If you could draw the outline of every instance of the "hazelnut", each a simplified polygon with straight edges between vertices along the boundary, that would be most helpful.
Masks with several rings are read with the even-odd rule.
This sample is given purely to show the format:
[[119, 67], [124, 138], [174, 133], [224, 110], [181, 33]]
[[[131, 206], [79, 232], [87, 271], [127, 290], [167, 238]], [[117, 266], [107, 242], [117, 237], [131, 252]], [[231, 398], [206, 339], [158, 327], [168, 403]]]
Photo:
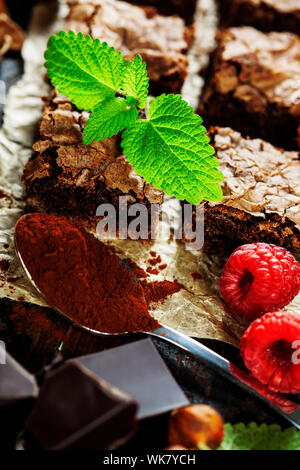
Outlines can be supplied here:
[[187, 448], [178, 444], [174, 445], [172, 445], [164, 449], [165, 450], [189, 450], [191, 450]]
[[7, 13], [7, 8], [6, 4], [4, 0], [0, 0], [0, 13], [3, 12], [3, 13]]
[[224, 424], [222, 418], [218, 412], [208, 405], [197, 404], [187, 406], [174, 411], [171, 415], [169, 425], [168, 441], [170, 446], [180, 444], [180, 445], [190, 449], [198, 449], [201, 445], [215, 450], [220, 444], [222, 442], [224, 430]]

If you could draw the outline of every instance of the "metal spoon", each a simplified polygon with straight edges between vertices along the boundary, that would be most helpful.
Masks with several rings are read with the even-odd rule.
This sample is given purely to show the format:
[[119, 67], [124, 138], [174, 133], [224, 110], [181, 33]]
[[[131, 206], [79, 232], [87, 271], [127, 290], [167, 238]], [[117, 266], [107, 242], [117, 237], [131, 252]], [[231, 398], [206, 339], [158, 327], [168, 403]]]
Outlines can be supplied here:
[[[300, 429], [300, 409], [299, 398], [297, 395], [291, 399], [289, 395], [273, 394], [282, 400], [288, 400], [298, 406], [292, 413], [288, 413], [262, 395], [253, 387], [247, 383], [243, 382], [237, 375], [238, 368], [220, 355], [214, 352], [214, 351], [186, 335], [182, 334], [167, 326], [163, 326], [153, 331], [141, 332], [111, 333], [101, 332], [80, 324], [74, 320], [70, 318], [63, 312], [51, 305], [54, 310], [70, 322], [78, 326], [90, 334], [106, 337], [124, 336], [128, 334], [138, 333], [160, 338], [193, 355], [196, 360], [212, 369], [253, 396], [257, 397], [299, 429]], [[26, 274], [31, 283], [42, 298], [47, 300], [43, 293], [34, 282], [18, 248], [15, 235], [15, 246], [17, 255]], [[18, 228], [18, 222], [15, 229], [15, 234]]]

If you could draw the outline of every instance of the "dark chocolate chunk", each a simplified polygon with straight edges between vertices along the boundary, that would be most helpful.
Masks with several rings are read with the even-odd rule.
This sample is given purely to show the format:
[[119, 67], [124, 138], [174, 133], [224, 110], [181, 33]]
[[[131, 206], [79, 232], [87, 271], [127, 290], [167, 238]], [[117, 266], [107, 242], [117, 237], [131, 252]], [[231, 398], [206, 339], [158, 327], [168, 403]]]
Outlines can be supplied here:
[[112, 449], [125, 442], [132, 435], [136, 428], [136, 420], [137, 404], [126, 394], [100, 379], [83, 367], [73, 361], [68, 362], [55, 368], [48, 372], [41, 387], [39, 396], [33, 410], [28, 419], [26, 427], [26, 447], [36, 447], [49, 450], [58, 450], [62, 449], [75, 450], [97, 450]]
[[15, 447], [16, 440], [33, 405], [37, 391], [37, 386], [34, 377], [31, 375], [6, 352], [1, 341], [0, 342], [0, 423], [0, 448], [11, 449]]
[[160, 414], [185, 405], [189, 404], [188, 400], [172, 376], [155, 347], [150, 339], [145, 339], [98, 353], [92, 354], [78, 358], [76, 361], [98, 376], [124, 391], [134, 398], [139, 404], [139, 411], [138, 416], [140, 419]]

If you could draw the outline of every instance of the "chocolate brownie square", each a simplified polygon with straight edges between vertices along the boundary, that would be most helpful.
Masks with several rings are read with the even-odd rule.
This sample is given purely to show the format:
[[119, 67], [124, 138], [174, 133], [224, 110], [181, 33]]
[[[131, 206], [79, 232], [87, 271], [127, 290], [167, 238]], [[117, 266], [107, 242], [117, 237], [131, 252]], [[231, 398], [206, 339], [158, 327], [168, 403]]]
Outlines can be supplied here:
[[109, 203], [113, 205], [118, 213], [120, 196], [125, 197], [129, 206], [135, 203], [145, 204], [150, 214], [151, 204], [161, 204], [163, 196], [162, 192], [156, 189], [135, 173], [131, 165], [123, 154], [119, 142], [119, 136], [115, 136], [104, 141], [95, 142], [88, 146], [83, 144], [83, 128], [88, 117], [88, 113], [78, 111], [67, 98], [59, 94], [54, 90], [50, 98], [45, 99], [45, 105], [39, 128], [39, 138], [33, 146], [34, 152], [25, 167], [23, 175], [23, 180], [26, 190], [27, 211], [47, 212], [72, 218], [83, 222], [94, 230], [99, 219], [96, 215], [97, 208], [100, 204]]
[[300, 162], [297, 152], [281, 150], [262, 140], [245, 138], [239, 133], [229, 128], [220, 128], [216, 127], [209, 130], [211, 142], [216, 150], [216, 156], [220, 163], [220, 169], [225, 177], [222, 184], [223, 198], [220, 203], [204, 203], [204, 209], [205, 249], [210, 252], [230, 254], [236, 247], [246, 243], [259, 242], [271, 243], [285, 247], [295, 254], [300, 253]]
[[135, 0], [127, 0], [130, 2], [142, 6], [150, 6], [156, 8], [160, 14], [171, 16], [172, 15], [176, 15], [180, 16], [185, 19], [187, 24], [192, 24], [197, 4], [197, 0]]
[[289, 31], [300, 35], [300, 4], [299, 0], [217, 0], [220, 16], [220, 24], [222, 27], [246, 25], [253, 26], [264, 31]]
[[175, 16], [167, 17], [157, 14], [156, 10], [138, 7], [123, 1], [113, 0], [91, 0], [86, 2], [78, 1], [69, 2], [70, 10], [64, 29], [91, 35], [94, 38], [98, 38], [119, 50], [128, 61], [139, 53], [147, 65], [147, 69], [150, 80], [150, 92], [155, 95], [163, 92], [170, 93], [179, 93], [187, 73], [188, 64], [187, 51], [191, 42], [193, 33], [192, 27], [186, 27], [182, 19]]
[[224, 126], [229, 126], [241, 132], [246, 136], [262, 138], [280, 147], [291, 149], [297, 149], [297, 131], [300, 119], [300, 37], [291, 33], [264, 33], [247, 26], [223, 30], [217, 34], [217, 48], [212, 56], [200, 107], [200, 113], [208, 124]]

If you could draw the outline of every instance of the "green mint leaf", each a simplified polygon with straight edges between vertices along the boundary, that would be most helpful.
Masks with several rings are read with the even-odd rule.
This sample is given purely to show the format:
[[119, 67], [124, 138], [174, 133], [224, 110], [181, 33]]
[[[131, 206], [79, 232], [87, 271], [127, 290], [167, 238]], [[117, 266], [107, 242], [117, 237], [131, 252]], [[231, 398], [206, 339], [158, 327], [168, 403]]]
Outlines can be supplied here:
[[140, 109], [144, 109], [146, 107], [148, 94], [149, 79], [147, 74], [146, 65], [142, 60], [141, 56], [137, 55], [133, 60], [129, 62], [126, 68], [124, 75], [123, 81], [121, 86], [124, 91], [130, 96], [134, 98], [138, 101], [138, 105]]
[[45, 54], [45, 65], [48, 71], [48, 75], [53, 85], [57, 87], [59, 92], [66, 95], [78, 108], [88, 111], [92, 110], [95, 106], [107, 98], [115, 96], [122, 82], [126, 65], [126, 61], [122, 57], [121, 52], [117, 52], [113, 47], [109, 47], [106, 42], [101, 43], [98, 39], [92, 40], [90, 36], [85, 36], [81, 33], [77, 34], [71, 31], [67, 33], [61, 30], [58, 35], [54, 35], [50, 37]]
[[223, 179], [222, 173], [216, 168], [219, 164], [217, 159], [213, 155], [215, 150], [209, 144], [209, 138], [205, 135], [206, 129], [201, 125], [202, 119], [197, 115], [193, 113], [193, 109], [182, 99], [181, 95], [167, 95], [163, 94], [151, 102], [148, 115], [149, 120], [139, 120], [129, 128], [123, 132], [122, 146], [128, 160], [133, 166], [136, 172], [158, 189], [162, 189], [166, 194], [175, 196], [181, 200], [186, 200], [193, 204], [198, 204], [204, 199], [211, 201], [219, 201], [222, 197], [222, 191], [219, 184]]
[[263, 424], [258, 426], [256, 423], [251, 423], [247, 425], [240, 423], [233, 425], [227, 423], [225, 426], [225, 436], [223, 441], [218, 450], [300, 450], [300, 431], [293, 427], [287, 429], [282, 431], [279, 425], [274, 424], [270, 425]]
[[95, 108], [88, 120], [83, 132], [84, 134], [84, 144], [89, 145], [92, 141], [104, 140], [115, 135], [135, 122], [138, 116], [138, 111], [134, 106], [135, 100], [131, 101], [120, 97], [113, 97], [107, 99]]

